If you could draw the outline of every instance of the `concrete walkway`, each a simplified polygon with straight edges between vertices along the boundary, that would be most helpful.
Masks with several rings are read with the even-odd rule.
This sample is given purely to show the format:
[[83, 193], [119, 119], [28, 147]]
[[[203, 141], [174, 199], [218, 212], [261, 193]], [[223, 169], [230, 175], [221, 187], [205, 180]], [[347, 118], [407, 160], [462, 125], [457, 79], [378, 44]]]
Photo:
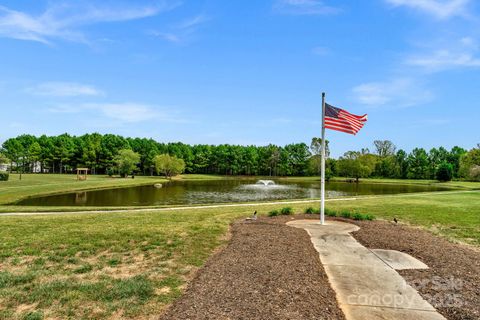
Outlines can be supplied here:
[[326, 225], [321, 226], [317, 220], [297, 220], [288, 223], [289, 226], [305, 229], [311, 235], [311, 240], [319, 254], [330, 282], [337, 295], [337, 301], [348, 320], [394, 320], [408, 319], [427, 320], [446, 320], [406, 282], [400, 274], [393, 269], [420, 268], [427, 268], [424, 264], [412, 257], [395, 251], [381, 250], [374, 252], [368, 249], [355, 240], [349, 233], [358, 230], [357, 226], [351, 224], [335, 221], [327, 221]]

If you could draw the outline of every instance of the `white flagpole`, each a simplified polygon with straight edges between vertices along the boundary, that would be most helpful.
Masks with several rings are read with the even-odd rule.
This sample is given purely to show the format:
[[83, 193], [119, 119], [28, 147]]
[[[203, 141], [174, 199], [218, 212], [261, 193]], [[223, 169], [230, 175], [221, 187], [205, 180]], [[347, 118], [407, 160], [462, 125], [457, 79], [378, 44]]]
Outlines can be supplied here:
[[320, 217], [320, 221], [323, 226], [325, 223], [325, 157], [326, 155], [325, 146], [325, 94], [323, 91], [322, 96], [322, 133], [321, 140], [322, 138], [321, 145], [322, 143], [321, 150], [321, 196]]

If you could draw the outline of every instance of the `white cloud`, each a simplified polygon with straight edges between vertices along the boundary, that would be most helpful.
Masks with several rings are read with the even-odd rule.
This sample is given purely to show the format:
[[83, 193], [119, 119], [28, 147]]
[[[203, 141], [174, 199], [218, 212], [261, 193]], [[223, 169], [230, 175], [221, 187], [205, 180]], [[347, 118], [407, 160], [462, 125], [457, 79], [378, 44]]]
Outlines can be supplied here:
[[108, 119], [122, 123], [133, 123], [149, 121], [174, 122], [177, 123], [189, 122], [187, 120], [176, 117], [177, 112], [153, 106], [136, 103], [85, 103], [87, 104], [73, 105], [65, 105], [49, 108], [48, 111], [52, 113], [65, 113], [69, 114], [82, 113], [87, 113], [94, 114], [97, 116], [103, 116]]
[[431, 52], [420, 54], [412, 55], [405, 59], [405, 64], [422, 68], [432, 72], [458, 68], [473, 68], [480, 67], [479, 47], [474, 39], [469, 37], [464, 37], [456, 41], [450, 41], [448, 47], [435, 48]]
[[60, 39], [77, 42], [88, 42], [85, 36], [80, 30], [82, 26], [105, 22], [118, 22], [139, 19], [156, 15], [161, 12], [172, 8], [177, 4], [170, 4], [162, 1], [155, 5], [145, 6], [101, 6], [90, 4], [59, 4], [51, 5], [42, 13], [38, 15], [34, 15], [19, 11], [12, 10], [4, 6], [0, 6], [0, 36], [14, 39], [35, 41], [47, 44], [51, 43], [55, 39]]
[[413, 57], [407, 59], [406, 63], [410, 65], [423, 67], [432, 71], [437, 71], [459, 67], [480, 67], [480, 58], [473, 56], [473, 54], [468, 52], [454, 52], [447, 50], [438, 50], [427, 56]]
[[185, 20], [176, 26], [177, 29], [191, 29], [197, 27], [197, 26], [209, 21], [211, 19], [210, 18], [203, 14], [199, 14], [199, 15], [193, 17]]
[[339, 9], [325, 4], [324, 1], [316, 0], [277, 0], [273, 7], [275, 11], [283, 14], [302, 15], [319, 15], [334, 14], [339, 12]]
[[472, 0], [385, 0], [389, 3], [395, 6], [403, 6], [421, 11], [440, 19], [446, 19], [455, 16], [464, 16], [468, 12], [467, 7]]
[[353, 94], [356, 101], [361, 104], [372, 107], [382, 107], [386, 106], [391, 107], [408, 107], [430, 102], [434, 97], [433, 93], [424, 87], [420, 82], [410, 78], [398, 78], [383, 82], [373, 82], [361, 84], [352, 89]]
[[45, 82], [38, 85], [34, 87], [28, 88], [27, 91], [32, 94], [46, 96], [66, 97], [83, 96], [96, 96], [101, 95], [104, 93], [92, 86], [83, 84], [66, 82]]
[[170, 31], [166, 32], [153, 30], [149, 31], [149, 34], [155, 37], [157, 37], [169, 42], [178, 44], [187, 42], [191, 35], [203, 24], [204, 24], [210, 20], [210, 18], [204, 14], [201, 14], [185, 20], [171, 27]]
[[106, 117], [123, 122], [140, 122], [154, 119], [155, 118], [160, 118], [162, 115], [153, 108], [149, 106], [140, 104], [130, 103], [116, 104], [112, 103], [110, 104], [92, 104], [86, 105], [86, 107], [95, 110], [97, 110], [104, 114]]

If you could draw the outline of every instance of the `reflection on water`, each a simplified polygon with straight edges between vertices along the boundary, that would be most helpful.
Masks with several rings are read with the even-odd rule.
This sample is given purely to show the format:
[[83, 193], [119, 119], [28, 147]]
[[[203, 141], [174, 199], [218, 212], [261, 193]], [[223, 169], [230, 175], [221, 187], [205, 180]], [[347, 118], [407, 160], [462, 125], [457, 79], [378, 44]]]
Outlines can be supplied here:
[[[256, 180], [243, 179], [241, 180], [227, 179], [225, 180], [197, 181], [176, 181], [163, 184], [161, 188], [153, 186], [155, 185], [72, 193], [26, 199], [18, 204], [25, 205], [48, 206], [136, 206], [196, 204], [259, 201], [293, 199], [320, 198], [320, 185], [319, 181], [309, 182], [296, 182], [264, 180], [260, 183]], [[406, 193], [444, 190], [446, 189], [433, 186], [381, 184], [330, 182], [326, 184], [326, 197], [331, 198], [346, 196]]]
[[85, 205], [87, 202], [87, 192], [79, 192], [75, 193], [75, 205]]

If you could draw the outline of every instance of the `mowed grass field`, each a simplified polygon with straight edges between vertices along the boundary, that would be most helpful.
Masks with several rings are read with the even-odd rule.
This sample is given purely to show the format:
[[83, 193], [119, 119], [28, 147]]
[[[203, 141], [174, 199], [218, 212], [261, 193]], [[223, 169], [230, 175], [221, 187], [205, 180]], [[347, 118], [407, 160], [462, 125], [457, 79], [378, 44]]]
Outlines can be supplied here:
[[240, 212], [225, 213], [221, 210], [150, 213], [117, 213], [45, 216], [11, 217], [0, 217], [0, 319], [34, 319], [53, 318], [88, 319], [149, 318], [159, 314], [164, 306], [179, 296], [184, 285], [196, 268], [200, 267], [215, 248], [224, 243], [228, 225]]
[[[235, 220], [250, 216], [255, 209], [261, 214], [286, 206], [292, 207], [296, 213], [301, 213], [309, 206], [318, 207], [318, 200], [302, 204], [239, 206], [230, 207], [163, 210], [148, 212], [133, 211], [96, 213], [19, 216], [0, 216], [0, 319], [156, 319], [163, 309], [181, 294], [189, 280], [215, 250], [227, 243], [229, 225]], [[480, 247], [480, 191], [468, 190], [462, 188], [476, 189], [478, 183], [449, 192], [444, 192], [363, 197], [359, 197], [355, 200], [327, 202], [327, 208], [339, 211], [347, 210], [373, 214], [380, 219], [392, 220], [395, 216], [400, 222], [426, 228], [442, 236]], [[59, 181], [71, 185], [77, 182], [65, 181], [60, 176]], [[100, 179], [96, 186], [109, 187]], [[29, 185], [18, 186], [30, 190]], [[208, 177], [196, 176], [202, 180]]]

